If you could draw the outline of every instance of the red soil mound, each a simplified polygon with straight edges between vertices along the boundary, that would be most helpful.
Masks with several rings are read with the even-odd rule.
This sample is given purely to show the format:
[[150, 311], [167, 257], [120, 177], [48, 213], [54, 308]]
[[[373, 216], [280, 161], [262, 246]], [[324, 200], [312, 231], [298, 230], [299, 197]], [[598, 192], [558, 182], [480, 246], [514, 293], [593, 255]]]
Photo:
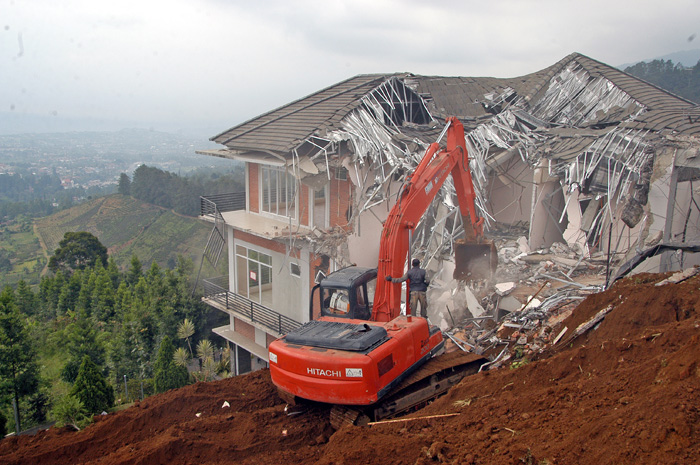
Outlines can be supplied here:
[[[477, 374], [466, 379], [438, 401], [399, 422], [377, 424], [369, 427], [345, 427], [334, 433], [328, 422], [328, 410], [320, 407], [298, 415], [286, 416], [283, 403], [277, 396], [266, 371], [216, 382], [197, 384], [149, 398], [129, 409], [102, 417], [80, 433], [56, 428], [31, 436], [0, 440], [0, 463], [13, 464], [49, 463], [56, 464], [221, 464], [230, 463], [271, 464], [294, 463], [349, 464], [353, 463], [558, 464], [700, 464], [700, 277], [675, 284], [653, 286], [666, 275], [640, 275], [619, 282], [608, 291], [588, 297], [564, 323], [571, 331], [611, 304], [613, 308], [600, 325], [566, 344], [565, 348], [540, 355], [540, 359], [513, 370], [505, 369]], [[231, 407], [221, 408], [225, 400]]]

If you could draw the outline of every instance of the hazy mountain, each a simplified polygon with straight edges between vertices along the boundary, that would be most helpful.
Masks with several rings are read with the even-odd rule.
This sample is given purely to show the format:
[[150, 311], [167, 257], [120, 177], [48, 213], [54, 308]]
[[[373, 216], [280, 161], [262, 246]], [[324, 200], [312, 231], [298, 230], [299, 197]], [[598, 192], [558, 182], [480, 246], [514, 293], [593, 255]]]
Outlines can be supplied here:
[[635, 62], [631, 62], [615, 66], [619, 69], [622, 70], [641, 61], [649, 63], [654, 60], [670, 60], [674, 63], [679, 63], [686, 67], [694, 67], [700, 59], [700, 49], [694, 49], [692, 50], [679, 51], [656, 57], [642, 60]]
[[226, 129], [226, 124], [215, 126], [210, 124], [190, 125], [154, 122], [149, 124], [139, 121], [127, 121], [104, 118], [71, 118], [55, 114], [38, 115], [13, 111], [0, 111], [0, 135], [53, 133], [82, 132], [92, 132], [117, 131], [127, 128], [141, 128], [152, 131], [169, 133], [204, 141]]

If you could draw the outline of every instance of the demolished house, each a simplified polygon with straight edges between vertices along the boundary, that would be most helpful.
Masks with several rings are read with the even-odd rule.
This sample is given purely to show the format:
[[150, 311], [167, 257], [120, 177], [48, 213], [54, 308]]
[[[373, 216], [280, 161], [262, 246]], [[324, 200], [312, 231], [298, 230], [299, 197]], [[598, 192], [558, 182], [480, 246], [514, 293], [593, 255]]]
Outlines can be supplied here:
[[[455, 242], [464, 233], [452, 183], [449, 177], [414, 232], [411, 252], [432, 274], [429, 319], [446, 328], [466, 325], [473, 332], [449, 337], [463, 349], [488, 341], [494, 347], [503, 341], [496, 328], [485, 327], [484, 320], [498, 321], [506, 314], [515, 339], [547, 318], [554, 318], [582, 292], [596, 292], [629, 271], [666, 271], [683, 269], [698, 263], [697, 246], [700, 242], [700, 207], [693, 183], [700, 172], [700, 109], [698, 105], [581, 54], [572, 54], [547, 69], [514, 79], [422, 76], [406, 73], [356, 76], [243, 123], [211, 138], [223, 147], [198, 153], [246, 162], [246, 193], [244, 209], [224, 196], [202, 199], [202, 217], [215, 223], [204, 255], [215, 264], [226, 250], [228, 257], [228, 276], [204, 279], [205, 302], [229, 315], [229, 324], [214, 330], [235, 348], [234, 374], [266, 366], [268, 343], [314, 317], [309, 304], [312, 287], [325, 274], [351, 264], [373, 267], [377, 264], [380, 231], [404, 181], [420, 161], [430, 143], [437, 141], [448, 116], [456, 116], [464, 125], [479, 213], [486, 219], [486, 236], [497, 241], [500, 268], [493, 282], [463, 282], [453, 279]], [[512, 291], [525, 281], [531, 285], [520, 297]], [[597, 279], [575, 279], [582, 269]]]

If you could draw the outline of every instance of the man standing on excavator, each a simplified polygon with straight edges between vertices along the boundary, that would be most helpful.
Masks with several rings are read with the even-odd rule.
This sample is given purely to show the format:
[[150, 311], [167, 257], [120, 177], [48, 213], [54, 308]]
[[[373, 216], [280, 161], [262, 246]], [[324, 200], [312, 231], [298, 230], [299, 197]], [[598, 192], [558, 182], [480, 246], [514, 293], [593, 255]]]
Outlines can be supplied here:
[[426, 270], [420, 267], [420, 259], [412, 259], [412, 268], [405, 273], [401, 278], [392, 278], [390, 275], [385, 277], [386, 281], [390, 281], [394, 283], [401, 283], [407, 280], [409, 281], [410, 303], [411, 314], [417, 317], [418, 305], [420, 302], [421, 314], [422, 318], [427, 318], [427, 303], [426, 292], [430, 281], [426, 279]]

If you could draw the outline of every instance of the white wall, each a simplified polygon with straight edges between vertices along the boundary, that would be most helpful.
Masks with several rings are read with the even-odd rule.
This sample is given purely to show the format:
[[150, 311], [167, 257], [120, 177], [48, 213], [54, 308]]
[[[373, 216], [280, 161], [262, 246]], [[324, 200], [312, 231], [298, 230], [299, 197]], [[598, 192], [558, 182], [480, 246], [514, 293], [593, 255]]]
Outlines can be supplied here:
[[[236, 291], [234, 274], [232, 270], [235, 266], [235, 258], [233, 253], [235, 246], [239, 245], [262, 252], [272, 257], [272, 281], [273, 285], [272, 302], [271, 309], [300, 323], [308, 321], [309, 311], [309, 251], [303, 250], [299, 260], [285, 254], [272, 251], [236, 238], [229, 243], [230, 289]], [[301, 270], [301, 277], [293, 276], [290, 271], [290, 261], [297, 263]]]
[[383, 225], [380, 220], [385, 220], [388, 215], [388, 212], [385, 204], [381, 204], [362, 214], [355, 224], [355, 232], [348, 237], [349, 260], [359, 266], [370, 267], [377, 267], [380, 243], [380, 238]]
[[489, 178], [490, 182], [484, 195], [490, 213], [496, 221], [508, 224], [513, 224], [520, 221], [530, 221], [531, 203], [533, 188], [533, 170], [521, 161], [509, 164], [506, 174], [490, 173]]

